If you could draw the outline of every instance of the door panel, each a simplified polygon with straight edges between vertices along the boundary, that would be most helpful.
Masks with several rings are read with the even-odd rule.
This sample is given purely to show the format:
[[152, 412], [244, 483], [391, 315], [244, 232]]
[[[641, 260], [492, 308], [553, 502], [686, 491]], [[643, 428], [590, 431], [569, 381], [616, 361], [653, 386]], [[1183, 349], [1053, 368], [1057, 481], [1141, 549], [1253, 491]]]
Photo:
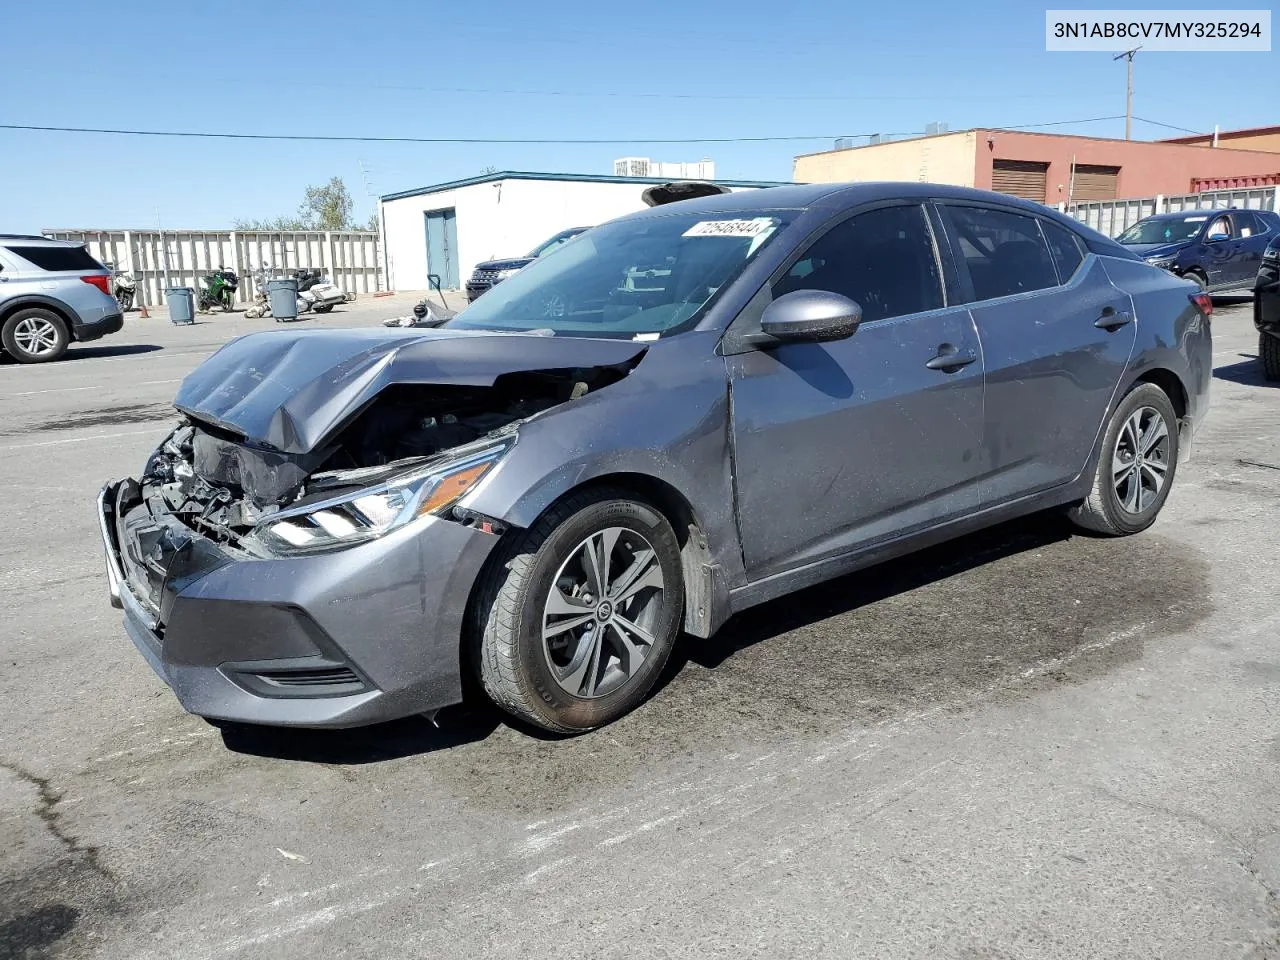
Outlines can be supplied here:
[[822, 344], [793, 344], [729, 357], [736, 482], [745, 561], [753, 578], [841, 553], [881, 538], [917, 530], [978, 508], [977, 480], [983, 403], [982, 358], [950, 374], [925, 366], [944, 343], [976, 355], [979, 345], [972, 319], [965, 307], [946, 310], [865, 324], [848, 340]]
[[427, 262], [428, 272], [438, 274], [442, 285], [446, 289], [459, 289], [459, 274], [457, 262], [456, 213], [454, 207], [443, 210], [429, 211], [425, 213], [427, 241]]
[[[1202, 245], [1205, 267], [1210, 288], [1218, 288], [1231, 285], [1236, 282], [1238, 243], [1228, 216], [1223, 214], [1211, 220], [1203, 236]], [[1209, 241], [1216, 231], [1226, 234], [1225, 238]]]
[[982, 446], [987, 458], [982, 496], [985, 505], [1009, 500], [1070, 481], [1084, 468], [1137, 338], [1131, 297], [1112, 285], [1100, 260], [1091, 254], [1068, 285], [970, 305], [978, 330], [986, 366], [986, 407]]
[[981, 499], [984, 506], [1011, 500], [1067, 482], [1083, 469], [1137, 337], [1131, 297], [1112, 285], [1100, 259], [1092, 254], [1081, 259], [1079, 246], [1061, 235], [1065, 228], [1024, 211], [977, 204], [939, 203], [981, 343], [986, 372]]
[[1270, 239], [1263, 221], [1249, 212], [1243, 211], [1231, 215], [1238, 246], [1234, 272], [1236, 282], [1241, 285], [1252, 285], [1260, 268], [1262, 255]]

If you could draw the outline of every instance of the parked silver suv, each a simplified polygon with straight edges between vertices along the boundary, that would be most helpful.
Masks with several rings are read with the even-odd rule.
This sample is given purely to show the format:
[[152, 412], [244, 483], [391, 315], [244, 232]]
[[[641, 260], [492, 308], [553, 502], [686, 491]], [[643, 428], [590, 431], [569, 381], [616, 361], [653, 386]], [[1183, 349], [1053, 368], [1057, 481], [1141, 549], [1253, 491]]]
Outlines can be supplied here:
[[36, 236], [0, 234], [0, 342], [5, 352], [21, 363], [37, 363], [60, 359], [72, 341], [86, 342], [120, 330], [124, 321], [118, 303], [111, 293], [111, 273], [80, 244]]

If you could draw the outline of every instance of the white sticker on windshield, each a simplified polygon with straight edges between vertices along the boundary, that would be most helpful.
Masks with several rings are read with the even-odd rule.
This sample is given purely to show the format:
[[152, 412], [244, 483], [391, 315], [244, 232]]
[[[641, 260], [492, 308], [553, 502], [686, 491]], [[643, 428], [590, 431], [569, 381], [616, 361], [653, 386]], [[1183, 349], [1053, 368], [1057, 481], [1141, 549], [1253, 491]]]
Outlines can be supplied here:
[[774, 226], [774, 220], [770, 218], [753, 218], [751, 219], [742, 219], [699, 222], [684, 232], [682, 236], [687, 237], [717, 236], [724, 237], [753, 238], [769, 232]]
[[659, 340], [660, 336], [660, 332], [645, 332], [635, 334], [632, 341], [646, 342]]
[[1194, 217], [1190, 217], [1184, 218], [1186, 222], [1203, 222], [1209, 218], [1206, 216], [1196, 216]]

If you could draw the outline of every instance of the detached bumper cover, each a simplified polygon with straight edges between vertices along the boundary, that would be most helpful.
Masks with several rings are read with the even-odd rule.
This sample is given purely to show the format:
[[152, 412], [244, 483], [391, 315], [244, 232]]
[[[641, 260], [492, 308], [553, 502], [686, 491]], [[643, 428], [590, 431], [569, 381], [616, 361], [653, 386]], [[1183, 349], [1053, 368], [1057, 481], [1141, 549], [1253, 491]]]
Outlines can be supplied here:
[[299, 558], [259, 560], [225, 550], [166, 515], [155, 516], [139, 496], [137, 483], [127, 480], [105, 486], [98, 498], [100, 530], [106, 552], [108, 589], [112, 604], [123, 610], [125, 629], [135, 646], [189, 712], [210, 718], [281, 726], [342, 727], [373, 723], [447, 706], [461, 700], [460, 645], [468, 596], [497, 538], [448, 521], [432, 519], [373, 542], [332, 553]]

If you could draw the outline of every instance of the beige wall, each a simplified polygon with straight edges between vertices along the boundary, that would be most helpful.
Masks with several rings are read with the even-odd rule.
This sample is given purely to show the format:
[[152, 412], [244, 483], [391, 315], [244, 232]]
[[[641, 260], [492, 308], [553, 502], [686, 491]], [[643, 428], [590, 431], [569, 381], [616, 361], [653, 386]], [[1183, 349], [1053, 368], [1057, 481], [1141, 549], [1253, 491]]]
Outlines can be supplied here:
[[[1280, 128], [1271, 127], [1250, 131], [1236, 131], [1220, 133], [1218, 140], [1219, 148], [1225, 147], [1232, 149], [1280, 153]], [[1197, 137], [1177, 138], [1169, 142], [1191, 145], [1211, 146], [1213, 141], [1212, 133]]]
[[971, 187], [975, 185], [975, 130], [799, 156], [794, 159], [793, 180], [802, 183], [861, 181], [904, 181], [941, 183]]

